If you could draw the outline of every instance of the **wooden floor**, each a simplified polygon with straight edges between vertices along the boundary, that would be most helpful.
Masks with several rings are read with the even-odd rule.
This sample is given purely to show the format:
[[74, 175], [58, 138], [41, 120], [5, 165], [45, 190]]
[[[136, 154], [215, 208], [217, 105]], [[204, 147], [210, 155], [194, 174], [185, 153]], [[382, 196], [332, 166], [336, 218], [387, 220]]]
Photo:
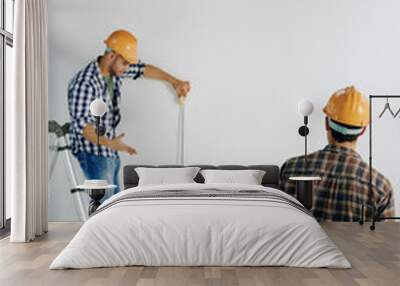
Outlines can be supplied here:
[[132, 267], [79, 270], [48, 270], [49, 265], [54, 258], [59, 253], [80, 227], [79, 223], [50, 223], [50, 230], [47, 235], [32, 243], [26, 244], [10, 244], [7, 238], [0, 241], [0, 286], [35, 285], [66, 285], [70, 286], [81, 285], [138, 285], [142, 286], [163, 285], [171, 286], [188, 285], [253, 285], [257, 286], [266, 285], [383, 285], [400, 285], [400, 223], [390, 222], [382, 222], [377, 225], [377, 229], [373, 233], [368, 229], [368, 225], [360, 226], [356, 223], [325, 223], [324, 228], [350, 261], [354, 268], [348, 270], [332, 269], [311, 269], [280, 267]]

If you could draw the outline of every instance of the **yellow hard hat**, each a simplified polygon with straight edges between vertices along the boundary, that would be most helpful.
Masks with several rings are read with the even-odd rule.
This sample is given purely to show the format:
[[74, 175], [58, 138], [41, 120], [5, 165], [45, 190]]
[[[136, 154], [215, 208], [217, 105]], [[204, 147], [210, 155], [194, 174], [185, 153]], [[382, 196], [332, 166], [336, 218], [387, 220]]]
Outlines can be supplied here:
[[327, 104], [323, 110], [327, 117], [339, 123], [352, 126], [359, 127], [364, 127], [368, 125], [370, 120], [369, 115], [369, 104], [367, 100], [354, 86], [350, 86], [339, 90], [334, 93], [330, 98]]
[[124, 30], [116, 30], [104, 41], [107, 47], [111, 49], [120, 55], [127, 61], [131, 64], [137, 63], [137, 40], [135, 36], [129, 32]]

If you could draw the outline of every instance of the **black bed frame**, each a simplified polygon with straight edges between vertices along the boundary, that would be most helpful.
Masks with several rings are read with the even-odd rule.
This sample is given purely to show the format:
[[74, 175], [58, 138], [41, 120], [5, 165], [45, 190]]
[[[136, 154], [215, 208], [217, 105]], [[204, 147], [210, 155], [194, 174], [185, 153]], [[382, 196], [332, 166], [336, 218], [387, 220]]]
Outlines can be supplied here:
[[[275, 165], [251, 165], [247, 166], [239, 165], [218, 165], [220, 166], [212, 165], [190, 165], [186, 166], [178, 165], [162, 165], [158, 166], [152, 165], [126, 165], [123, 169], [123, 179], [124, 189], [135, 187], [138, 185], [139, 179], [138, 175], [134, 169], [138, 167], [157, 168], [166, 168], [189, 167], [198, 167], [202, 169], [208, 169], [231, 170], [246, 170], [250, 169], [257, 170], [264, 170], [266, 173], [262, 180], [262, 185], [268, 187], [279, 189], [279, 167]], [[202, 175], [198, 173], [194, 180], [198, 183], [204, 183], [204, 179]]]

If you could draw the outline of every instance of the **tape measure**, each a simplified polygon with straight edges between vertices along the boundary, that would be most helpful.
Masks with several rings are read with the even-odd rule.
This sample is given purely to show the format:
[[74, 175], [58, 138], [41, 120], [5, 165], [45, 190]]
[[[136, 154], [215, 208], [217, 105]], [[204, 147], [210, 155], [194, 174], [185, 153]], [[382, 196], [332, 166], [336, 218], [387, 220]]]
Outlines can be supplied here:
[[181, 96], [178, 100], [179, 109], [178, 122], [178, 136], [177, 140], [178, 144], [177, 149], [177, 164], [182, 165], [184, 165], [184, 131], [185, 133], [184, 125], [185, 117], [184, 119], [185, 109], [185, 97]]

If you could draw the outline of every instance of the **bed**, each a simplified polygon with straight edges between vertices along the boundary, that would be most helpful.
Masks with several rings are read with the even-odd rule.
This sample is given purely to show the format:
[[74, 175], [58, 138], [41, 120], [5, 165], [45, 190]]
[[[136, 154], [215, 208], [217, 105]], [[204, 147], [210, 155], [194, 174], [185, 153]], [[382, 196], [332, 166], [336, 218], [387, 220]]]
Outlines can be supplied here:
[[200, 172], [195, 179], [196, 183], [142, 186], [138, 186], [139, 179], [135, 170], [136, 166], [124, 166], [124, 191], [106, 200], [81, 228], [71, 241], [50, 265], [50, 269], [113, 267], [134, 265], [155, 266], [272, 266], [350, 268], [350, 264], [343, 254], [330, 239], [310, 213], [295, 199], [279, 190], [279, 167], [271, 165], [239, 166], [235, 165], [221, 166], [199, 165], [200, 169], [222, 169], [227, 170], [256, 169], [265, 171], [261, 185], [227, 184], [205, 184]]

